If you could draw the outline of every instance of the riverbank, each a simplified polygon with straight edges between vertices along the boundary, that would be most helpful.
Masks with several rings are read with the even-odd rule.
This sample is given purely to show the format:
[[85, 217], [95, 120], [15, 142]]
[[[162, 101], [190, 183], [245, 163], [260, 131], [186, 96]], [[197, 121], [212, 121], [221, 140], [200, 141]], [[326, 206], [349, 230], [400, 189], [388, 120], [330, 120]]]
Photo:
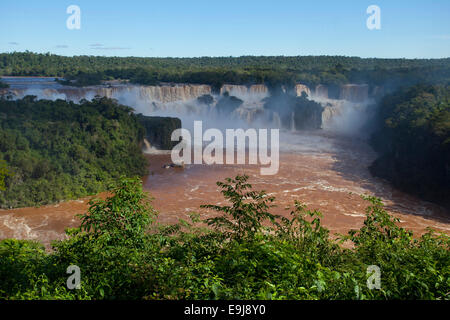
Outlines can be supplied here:
[[[450, 234], [450, 215], [443, 207], [421, 200], [397, 190], [381, 179], [372, 177], [367, 168], [376, 155], [363, 141], [336, 137], [323, 133], [314, 133], [302, 134], [298, 133], [283, 137], [282, 150], [280, 156], [280, 169], [277, 175], [261, 177], [259, 165], [188, 165], [184, 168], [173, 168], [165, 169], [162, 165], [171, 163], [170, 154], [146, 154], [149, 161], [149, 175], [142, 178], [144, 188], [154, 198], [152, 204], [159, 213], [158, 221], [162, 223], [175, 223], [180, 218], [187, 219], [190, 213], [199, 212], [204, 219], [214, 213], [198, 208], [203, 204], [224, 204], [222, 196], [215, 182], [241, 174], [247, 174], [255, 190], [264, 190], [270, 195], [276, 197], [274, 213], [284, 215], [290, 214], [285, 208], [293, 205], [295, 200], [305, 203], [309, 209], [317, 209], [323, 213], [322, 222], [332, 233], [345, 233], [362, 225], [368, 203], [361, 198], [361, 194], [370, 194], [381, 198], [385, 204], [387, 211], [402, 220], [400, 225], [411, 230], [417, 235], [423, 234], [430, 227], [438, 231]], [[89, 198], [86, 198], [38, 208], [25, 208], [0, 211], [0, 239], [10, 238], [38, 240], [48, 245], [52, 240], [64, 238], [64, 228], [78, 226], [79, 221], [75, 216], [87, 211]]]

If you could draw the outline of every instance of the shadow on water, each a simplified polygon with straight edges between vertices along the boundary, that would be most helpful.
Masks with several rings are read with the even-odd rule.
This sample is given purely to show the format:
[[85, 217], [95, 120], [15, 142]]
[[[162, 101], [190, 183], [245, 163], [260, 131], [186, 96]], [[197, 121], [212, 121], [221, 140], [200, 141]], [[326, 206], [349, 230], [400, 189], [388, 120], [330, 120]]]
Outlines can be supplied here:
[[377, 157], [377, 153], [370, 146], [365, 138], [360, 138], [340, 136], [327, 132], [323, 132], [322, 134], [329, 137], [335, 150], [332, 154], [334, 161], [332, 169], [344, 179], [348, 181], [356, 182], [363, 188], [369, 191], [371, 195], [375, 196], [382, 199], [387, 211], [395, 213], [410, 214], [422, 217], [427, 220], [448, 223], [450, 222], [450, 212], [445, 208], [437, 204], [420, 199], [397, 189], [384, 179], [372, 176], [368, 168]]

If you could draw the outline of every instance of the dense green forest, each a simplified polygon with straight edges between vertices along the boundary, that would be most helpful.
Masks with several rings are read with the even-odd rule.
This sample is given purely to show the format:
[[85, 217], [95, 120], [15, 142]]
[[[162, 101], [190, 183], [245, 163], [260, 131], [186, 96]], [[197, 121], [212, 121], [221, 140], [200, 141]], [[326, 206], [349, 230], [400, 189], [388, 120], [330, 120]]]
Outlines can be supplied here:
[[[218, 212], [216, 216], [203, 220], [193, 212], [190, 221], [180, 220], [178, 224], [167, 226], [156, 222], [157, 213], [148, 201], [148, 197], [142, 190], [141, 179], [122, 179], [110, 188], [111, 197], [104, 200], [91, 200], [89, 210], [80, 216], [81, 227], [67, 230], [68, 239], [54, 242], [52, 251], [48, 252], [37, 242], [9, 239], [0, 241], [0, 299], [280, 299], [450, 299], [450, 237], [430, 231], [418, 239], [410, 232], [398, 226], [398, 219], [391, 217], [384, 209], [379, 199], [368, 197], [365, 221], [361, 228], [340, 236], [338, 240], [331, 240], [327, 229], [322, 226], [320, 212], [307, 210], [302, 204], [295, 202], [286, 217], [276, 216], [269, 211], [277, 202], [263, 191], [254, 191], [247, 180], [248, 176], [239, 176], [218, 183], [228, 206], [206, 205], [202, 207]], [[75, 285], [66, 272], [71, 264], [79, 267], [81, 280], [79, 288], [68, 289], [67, 283]], [[368, 266], [377, 266], [380, 272], [379, 286], [372, 280], [373, 272]], [[350, 250], [339, 245], [344, 241], [352, 245]]]
[[396, 86], [400, 84], [412, 85], [423, 82], [432, 83], [450, 78], [450, 58], [440, 59], [384, 59], [335, 56], [253, 56], [231, 57], [169, 58], [156, 58], [81, 56], [68, 57], [49, 54], [38, 54], [29, 52], [0, 53], [0, 76], [52, 76], [65, 77], [68, 84], [73, 84], [81, 86], [98, 84], [100, 80], [124, 79], [141, 84], [155, 84], [160, 82], [196, 83], [209, 84], [218, 89], [223, 83], [238, 84], [265, 83], [271, 87], [281, 84], [289, 85], [297, 82], [312, 86], [317, 84], [336, 85], [347, 83], [365, 83], [376, 85]]
[[373, 174], [388, 179], [396, 186], [402, 189], [416, 194], [428, 200], [438, 200], [450, 208], [450, 86], [441, 86], [419, 85], [413, 87], [405, 88], [384, 97], [379, 106], [378, 113], [378, 128], [372, 136], [371, 142], [375, 149], [380, 153], [380, 157], [373, 163], [370, 169]]
[[9, 85], [1, 81], [0, 82], [0, 89], [4, 89], [9, 88]]
[[277, 113], [280, 117], [282, 127], [290, 130], [293, 120], [296, 130], [314, 129], [320, 129], [322, 125], [322, 113], [324, 109], [322, 105], [312, 100], [308, 100], [306, 93], [302, 93], [302, 96], [297, 97], [285, 92], [277, 91], [279, 92], [273, 92], [271, 96], [265, 98], [264, 104], [264, 108]]
[[143, 175], [146, 171], [146, 161], [142, 154], [140, 146], [145, 131], [130, 107], [117, 104], [114, 100], [98, 97], [90, 101], [84, 101], [80, 104], [58, 100], [38, 100], [33, 96], [28, 96], [16, 101], [0, 99], [0, 186], [5, 186], [4, 191], [0, 192], [0, 208], [40, 205], [66, 199], [72, 199], [94, 194], [104, 190], [110, 180], [123, 176]]
[[[156, 222], [157, 213], [152, 207], [139, 179], [146, 171], [146, 161], [141, 152], [141, 141], [157, 123], [164, 123], [164, 133], [180, 126], [179, 119], [167, 118], [161, 121], [132, 113], [132, 109], [109, 99], [97, 97], [91, 101], [84, 100], [77, 104], [61, 100], [37, 100], [33, 95], [14, 101], [0, 98], [0, 204], [2, 208], [36, 205], [85, 196], [109, 189], [111, 196], [104, 200], [91, 200], [89, 210], [81, 216], [81, 227], [67, 230], [68, 239], [54, 242], [49, 252], [38, 242], [10, 239], [0, 240], [0, 299], [378, 299], [450, 299], [450, 237], [431, 230], [419, 238], [399, 226], [398, 221], [385, 211], [379, 198], [368, 197], [364, 225], [335, 240], [321, 223], [321, 214], [295, 202], [284, 218], [270, 213], [277, 200], [262, 191], [254, 191], [244, 175], [218, 183], [227, 204], [202, 206], [216, 214], [203, 221], [198, 213], [192, 212], [190, 221], [180, 220], [177, 224], [163, 225]], [[381, 155], [370, 168], [372, 173], [390, 180], [398, 187], [431, 200], [448, 201], [450, 193], [450, 130], [449, 85], [450, 59], [369, 59], [339, 57], [141, 58], [69, 57], [27, 52], [0, 54], [0, 75], [65, 76], [63, 83], [81, 86], [99, 83], [103, 80], [122, 79], [144, 84], [163, 82], [211, 83], [217, 90], [223, 83], [265, 83], [276, 89], [277, 85], [294, 83], [339, 85], [347, 82], [391, 86], [408, 86], [384, 97], [379, 104], [371, 143]], [[321, 106], [303, 96], [295, 97], [272, 90], [272, 96], [265, 100], [265, 108], [279, 113], [284, 127], [288, 127], [294, 110], [297, 128], [320, 128]], [[222, 114], [229, 115], [242, 101], [225, 93], [216, 107]], [[66, 287], [69, 265], [80, 266], [82, 288], [70, 290]], [[381, 289], [370, 289], [367, 284], [370, 265], [379, 266], [381, 273]], [[211, 95], [198, 98], [205, 104], [211, 103]]]
[[182, 123], [180, 119], [172, 117], [144, 116], [141, 114], [137, 115], [139, 121], [145, 129], [145, 137], [149, 142], [153, 146], [159, 149], [164, 150], [171, 150], [180, 141], [172, 141], [171, 138], [172, 132], [182, 127]]

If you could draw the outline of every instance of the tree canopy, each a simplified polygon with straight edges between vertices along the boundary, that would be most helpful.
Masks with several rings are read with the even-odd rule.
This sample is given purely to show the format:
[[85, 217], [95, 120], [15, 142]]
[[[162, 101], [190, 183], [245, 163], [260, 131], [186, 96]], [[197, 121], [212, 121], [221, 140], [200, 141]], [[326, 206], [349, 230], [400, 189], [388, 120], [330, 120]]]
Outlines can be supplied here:
[[128, 176], [141, 175], [146, 172], [146, 161], [141, 152], [140, 144], [144, 135], [144, 129], [130, 108], [119, 104], [114, 100], [98, 97], [90, 101], [82, 101], [81, 105], [61, 100], [38, 100], [33, 96], [27, 96], [22, 99], [13, 101], [0, 98], [0, 177], [4, 184], [6, 190], [0, 192], [0, 207], [5, 208], [47, 204], [60, 200], [77, 198], [98, 193], [106, 188], [108, 182], [123, 175]]

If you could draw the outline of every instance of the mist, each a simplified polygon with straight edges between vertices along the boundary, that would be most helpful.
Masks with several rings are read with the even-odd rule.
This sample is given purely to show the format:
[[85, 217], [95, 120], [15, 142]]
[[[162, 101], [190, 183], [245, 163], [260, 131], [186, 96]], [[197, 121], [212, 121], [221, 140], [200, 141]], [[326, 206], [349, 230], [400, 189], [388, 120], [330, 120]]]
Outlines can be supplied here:
[[[212, 93], [191, 99], [166, 102], [162, 102], [152, 97], [150, 93], [142, 94], [143, 86], [135, 85], [129, 85], [113, 87], [97, 86], [80, 88], [66, 87], [50, 82], [44, 85], [24, 87], [15, 90], [15, 97], [19, 98], [28, 95], [33, 95], [40, 99], [62, 99], [78, 102], [82, 99], [91, 100], [99, 93], [106, 93], [121, 104], [129, 106], [134, 109], [135, 113], [151, 116], [178, 117], [182, 122], [182, 127], [188, 130], [193, 131], [194, 121], [202, 121], [204, 129], [216, 128], [224, 133], [226, 129], [271, 128], [278, 128], [282, 133], [282, 139], [295, 142], [304, 130], [292, 124], [292, 117], [298, 116], [292, 104], [297, 95], [284, 89], [277, 94], [271, 93], [260, 86], [255, 90], [250, 90], [251, 86], [239, 86], [225, 85], [219, 93]], [[326, 87], [320, 86], [311, 92], [307, 99], [320, 104], [323, 108], [318, 128], [306, 128], [306, 130], [318, 130], [348, 137], [367, 138], [370, 133], [367, 125], [370, 121], [376, 109], [376, 104], [373, 98], [367, 98], [362, 101], [356, 102], [340, 99], [329, 99]], [[293, 131], [298, 131], [296, 135], [288, 134]], [[206, 95], [208, 99], [200, 99]], [[311, 122], [306, 118], [305, 123]]]

